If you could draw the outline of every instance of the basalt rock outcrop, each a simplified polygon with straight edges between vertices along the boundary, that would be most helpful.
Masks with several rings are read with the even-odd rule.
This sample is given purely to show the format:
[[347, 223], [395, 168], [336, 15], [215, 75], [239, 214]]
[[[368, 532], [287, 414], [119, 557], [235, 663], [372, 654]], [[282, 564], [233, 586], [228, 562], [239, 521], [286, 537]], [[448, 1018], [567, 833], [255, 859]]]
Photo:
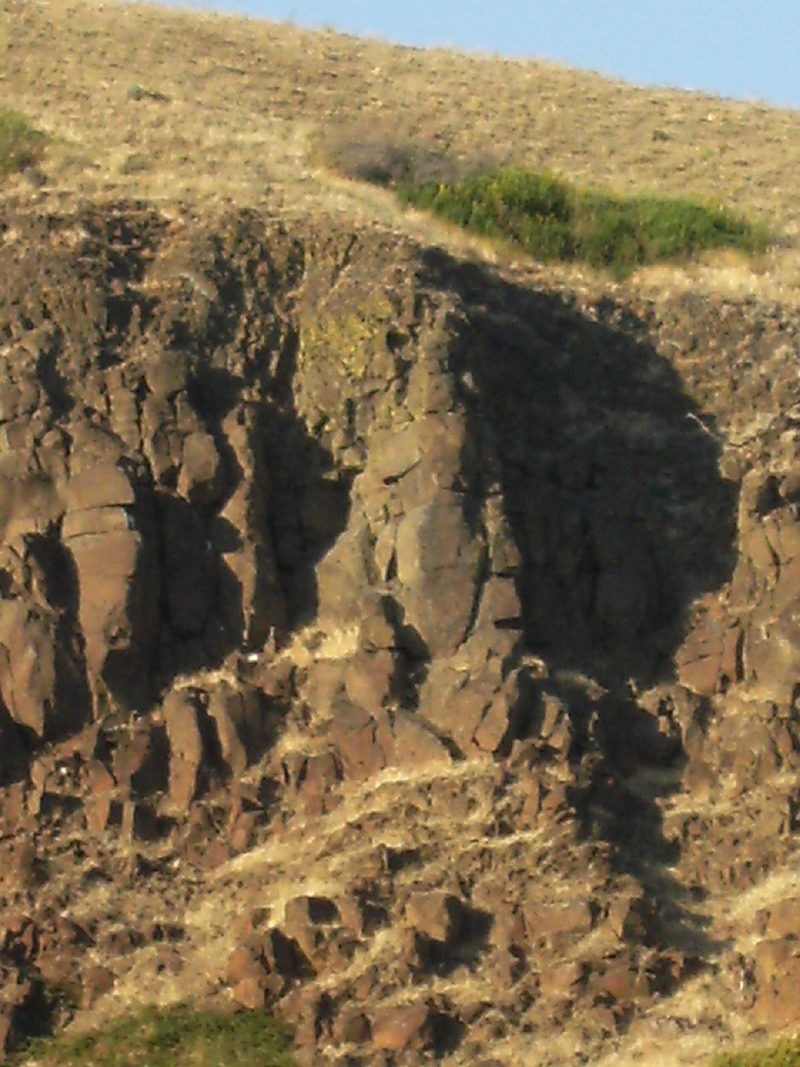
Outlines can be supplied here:
[[361, 1064], [565, 1062], [659, 1037], [688, 982], [713, 986], [713, 1009], [773, 1030], [800, 1021], [784, 983], [798, 972], [792, 888], [780, 875], [798, 857], [800, 482], [796, 321], [769, 309], [672, 298], [660, 304], [548, 290], [385, 233], [272, 221], [241, 211], [206, 222], [121, 203], [56, 217], [6, 213], [0, 224], [0, 1039], [11, 1048], [54, 1003], [47, 990], [67, 988], [79, 1023], [104, 1018], [121, 999], [193, 997], [250, 1009], [269, 1004], [296, 1027], [300, 1062]]

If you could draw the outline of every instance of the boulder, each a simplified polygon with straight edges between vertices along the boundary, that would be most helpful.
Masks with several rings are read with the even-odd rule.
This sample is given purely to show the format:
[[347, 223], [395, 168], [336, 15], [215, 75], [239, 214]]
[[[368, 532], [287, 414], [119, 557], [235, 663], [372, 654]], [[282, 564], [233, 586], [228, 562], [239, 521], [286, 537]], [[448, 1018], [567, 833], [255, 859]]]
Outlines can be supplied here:
[[458, 940], [462, 933], [466, 913], [463, 901], [454, 894], [439, 890], [413, 893], [406, 902], [405, 915], [406, 922], [415, 930], [434, 940], [445, 943], [452, 943]]
[[263, 751], [267, 736], [266, 708], [264, 699], [260, 692], [252, 687], [243, 685], [236, 689], [223, 684], [211, 691], [208, 698], [207, 713], [215, 728], [222, 760], [229, 774], [237, 776], [243, 773], [250, 764], [259, 758]]
[[191, 432], [183, 439], [182, 460], [178, 481], [178, 493], [192, 505], [207, 506], [218, 502], [225, 489], [225, 468], [213, 438], [210, 434], [202, 432]]
[[194, 689], [178, 689], [168, 694], [163, 703], [162, 710], [169, 746], [169, 778], [168, 789], [170, 800], [179, 810], [186, 811], [191, 803], [201, 791], [205, 778], [203, 762], [207, 752], [202, 726], [205, 713], [202, 693]]
[[430, 1028], [431, 1010], [427, 1002], [418, 1001], [410, 1004], [383, 1007], [373, 1012], [371, 1019], [371, 1030], [372, 1042], [375, 1048], [391, 1052], [399, 1052], [411, 1048], [419, 1052], [430, 1042]]
[[151, 517], [143, 500], [138, 499], [131, 477], [113, 462], [100, 462], [75, 474], [67, 485], [64, 542], [74, 561], [79, 588], [79, 620], [84, 639], [87, 671], [94, 688], [100, 682], [126, 711], [146, 707], [150, 697], [151, 651], [155, 640], [158, 609], [156, 561], [151, 534]]
[[401, 595], [407, 622], [415, 628], [431, 657], [454, 652], [467, 636], [479, 592], [485, 549], [482, 539], [471, 530], [464, 513], [466, 502], [454, 494], [443, 493], [433, 503], [415, 508], [404, 516], [397, 530], [397, 574], [402, 590]]
[[57, 706], [56, 651], [57, 620], [54, 615], [41, 612], [21, 598], [0, 601], [0, 692], [9, 716], [13, 721], [41, 738], [51, 731]]

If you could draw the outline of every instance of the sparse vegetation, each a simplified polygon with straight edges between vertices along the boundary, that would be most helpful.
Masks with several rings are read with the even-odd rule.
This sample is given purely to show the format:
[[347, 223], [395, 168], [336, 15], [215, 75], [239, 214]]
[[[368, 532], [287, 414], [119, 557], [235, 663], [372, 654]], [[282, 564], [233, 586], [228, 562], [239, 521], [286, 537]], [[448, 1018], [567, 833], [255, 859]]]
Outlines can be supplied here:
[[800, 1067], [800, 1036], [789, 1039], [784, 1039], [775, 1045], [765, 1049], [756, 1049], [733, 1053], [722, 1054], [713, 1060], [711, 1067]]
[[405, 203], [425, 210], [482, 236], [509, 241], [533, 257], [546, 260], [582, 260], [595, 267], [607, 268], [622, 277], [641, 265], [683, 258], [707, 249], [729, 247], [752, 253], [763, 251], [770, 239], [766, 229], [720, 207], [706, 206], [689, 200], [643, 196], [625, 198], [598, 191], [576, 188], [554, 175], [511, 167], [451, 182], [429, 181], [398, 186], [398, 194]]
[[44, 144], [44, 136], [32, 127], [26, 117], [15, 110], [0, 106], [0, 178], [8, 176], [36, 163], [40, 159]]
[[312, 148], [313, 161], [344, 177], [386, 187], [433, 182], [453, 181], [463, 174], [485, 168], [473, 158], [468, 162], [452, 157], [430, 145], [421, 144], [394, 123], [390, 126], [384, 122], [362, 121], [358, 123], [329, 124], [315, 136]]
[[254, 1011], [229, 1015], [196, 1010], [183, 1004], [163, 1009], [150, 1008], [138, 1014], [121, 1019], [104, 1030], [79, 1036], [34, 1041], [12, 1059], [11, 1063], [51, 1067], [236, 1067], [293, 1067], [289, 1040], [284, 1030], [267, 1013]]

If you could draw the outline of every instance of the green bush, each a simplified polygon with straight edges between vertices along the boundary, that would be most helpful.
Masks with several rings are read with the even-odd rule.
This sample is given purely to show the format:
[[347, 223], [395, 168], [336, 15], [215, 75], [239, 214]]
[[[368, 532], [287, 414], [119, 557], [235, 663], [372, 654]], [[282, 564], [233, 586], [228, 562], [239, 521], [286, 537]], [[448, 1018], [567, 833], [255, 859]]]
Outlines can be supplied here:
[[728, 1053], [720, 1055], [713, 1060], [711, 1067], [800, 1067], [800, 1036], [790, 1039], [785, 1039], [768, 1049], [756, 1049], [735, 1053]]
[[44, 145], [44, 136], [34, 129], [23, 115], [11, 109], [0, 107], [0, 177], [4, 177], [33, 165], [40, 159]]
[[429, 211], [450, 222], [486, 237], [511, 241], [533, 257], [546, 260], [582, 260], [593, 266], [607, 268], [620, 277], [643, 265], [665, 260], [676, 260], [706, 249], [729, 247], [749, 252], [763, 251], [770, 239], [766, 230], [720, 207], [702, 205], [687, 200], [650, 197], [623, 198], [604, 193], [576, 188], [552, 174], [505, 167], [492, 173], [449, 182], [433, 181], [400, 185], [397, 193], [405, 203]]
[[150, 1008], [134, 1016], [123, 1018], [104, 1030], [74, 1037], [62, 1036], [57, 1038], [32, 1042], [10, 1062], [43, 1067], [237, 1067], [292, 1067], [289, 1038], [283, 1029], [265, 1012], [244, 1012], [230, 1015], [196, 1010], [183, 1004], [163, 1009]]

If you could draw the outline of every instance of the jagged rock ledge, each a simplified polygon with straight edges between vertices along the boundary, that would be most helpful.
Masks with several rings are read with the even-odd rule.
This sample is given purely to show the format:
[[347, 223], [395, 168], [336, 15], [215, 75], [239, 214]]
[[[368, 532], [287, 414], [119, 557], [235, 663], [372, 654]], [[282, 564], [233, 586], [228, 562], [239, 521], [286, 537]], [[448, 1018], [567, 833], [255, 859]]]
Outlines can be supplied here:
[[[640, 308], [531, 287], [385, 233], [284, 225], [239, 211], [202, 225], [126, 204], [88, 207], [67, 217], [4, 216], [0, 229], [0, 794], [2, 1041], [22, 1034], [46, 982], [74, 987], [88, 1020], [131, 982], [159, 997], [160, 973], [180, 973], [196, 995], [252, 1007], [269, 1001], [296, 1024], [301, 1055], [313, 1063], [418, 1063], [420, 1055], [516, 1054], [510, 1035], [573, 1027], [589, 1050], [636, 1029], [656, 1001], [699, 973], [727, 975], [725, 945], [744, 943], [739, 930], [708, 934], [703, 893], [747, 890], [795, 855], [798, 823], [797, 608], [800, 535], [796, 425], [765, 420], [761, 454], [730, 451], [719, 412], [698, 401], [724, 359], [702, 374], [665, 353], [686, 324], [680, 306]], [[777, 975], [800, 977], [786, 899], [760, 913], [761, 947], [739, 963], [753, 1016], [769, 1027], [796, 1020], [800, 1006], [780, 991]], [[786, 322], [773, 331], [772, 369], [790, 416], [797, 362]], [[187, 915], [138, 926], [119, 914], [133, 884], [142, 902], [162, 893]], [[192, 906], [218, 892], [218, 966], [188, 967], [212, 936], [190, 920]], [[672, 797], [738, 798], [747, 816], [739, 827], [670, 802]], [[88, 888], [99, 880], [111, 887], [99, 903]]]

